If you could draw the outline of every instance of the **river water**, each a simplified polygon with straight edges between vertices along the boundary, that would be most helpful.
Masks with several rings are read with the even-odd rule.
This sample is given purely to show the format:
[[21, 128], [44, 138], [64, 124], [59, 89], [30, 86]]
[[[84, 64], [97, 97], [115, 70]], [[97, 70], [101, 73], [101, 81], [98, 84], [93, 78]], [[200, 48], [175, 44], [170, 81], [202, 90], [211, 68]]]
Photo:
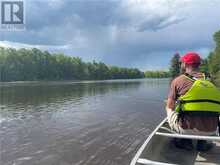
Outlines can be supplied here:
[[27, 82], [5, 83], [0, 83], [0, 109], [0, 164], [3, 165], [128, 165], [135, 153], [143, 142], [157, 125], [165, 116], [164, 104], [163, 100], [166, 98], [168, 89], [169, 79], [138, 79], [134, 80], [93, 81], [71, 82]]

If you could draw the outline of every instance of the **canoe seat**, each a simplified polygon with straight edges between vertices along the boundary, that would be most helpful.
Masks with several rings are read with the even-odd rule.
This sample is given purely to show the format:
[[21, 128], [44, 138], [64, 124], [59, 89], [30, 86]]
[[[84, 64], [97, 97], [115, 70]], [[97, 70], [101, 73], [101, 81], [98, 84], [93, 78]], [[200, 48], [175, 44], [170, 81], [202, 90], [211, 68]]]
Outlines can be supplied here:
[[191, 135], [183, 134], [179, 134], [174, 131], [170, 129], [168, 122], [165, 122], [164, 125], [159, 128], [155, 133], [156, 135], [169, 137], [178, 138], [190, 139], [199, 140], [205, 140], [216, 141], [220, 141], [220, 136], [214, 135], [210, 136], [198, 135]]

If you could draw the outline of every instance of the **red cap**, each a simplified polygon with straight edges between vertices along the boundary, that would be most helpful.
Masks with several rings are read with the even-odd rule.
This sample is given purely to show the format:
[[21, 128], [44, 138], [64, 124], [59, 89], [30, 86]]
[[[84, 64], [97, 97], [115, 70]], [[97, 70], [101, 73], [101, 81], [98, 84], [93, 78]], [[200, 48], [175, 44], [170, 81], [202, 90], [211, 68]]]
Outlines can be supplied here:
[[194, 52], [189, 52], [187, 53], [181, 57], [181, 61], [187, 64], [200, 64], [201, 62], [201, 57], [199, 56], [200, 55]]

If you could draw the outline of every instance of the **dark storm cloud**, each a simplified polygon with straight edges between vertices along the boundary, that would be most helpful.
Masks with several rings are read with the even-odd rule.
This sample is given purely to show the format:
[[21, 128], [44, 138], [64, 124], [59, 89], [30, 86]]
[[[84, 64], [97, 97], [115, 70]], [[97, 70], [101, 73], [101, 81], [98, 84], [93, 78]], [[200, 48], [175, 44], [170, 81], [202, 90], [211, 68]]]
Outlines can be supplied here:
[[173, 24], [176, 24], [184, 20], [184, 18], [179, 18], [165, 17], [161, 17], [156, 19], [155, 18], [151, 20], [149, 24], [149, 22], [145, 22], [140, 25], [138, 29], [139, 32], [142, 32], [148, 30], [152, 30], [154, 31], [162, 29], [167, 27]]
[[110, 64], [125, 66], [137, 66], [141, 68], [150, 68], [150, 59], [161, 60], [157, 67], [165, 68], [169, 61], [169, 57], [176, 51], [195, 50], [207, 50], [213, 48], [212, 33], [219, 29], [219, 20], [220, 14], [219, 10], [220, 4], [217, 0], [212, 1], [214, 4], [209, 3], [210, 1], [206, 0], [202, 2], [196, 0], [192, 1], [188, 0], [179, 1], [175, 0], [170, 1], [166, 0], [155, 1], [145, 0], [138, 1], [134, 0], [119, 1], [113, 0], [106, 1], [94, 0], [85, 0], [81, 1], [77, 0], [54, 0], [46, 1], [41, 0], [37, 1], [26, 1], [26, 25], [27, 31], [21, 32], [1, 32], [0, 36], [0, 40], [6, 40], [2, 44], [20, 47], [36, 47], [44, 49], [48, 49], [54, 52], [58, 51], [66, 53], [70, 55], [76, 55], [81, 57], [86, 60], [90, 60], [94, 59], [103, 61]]

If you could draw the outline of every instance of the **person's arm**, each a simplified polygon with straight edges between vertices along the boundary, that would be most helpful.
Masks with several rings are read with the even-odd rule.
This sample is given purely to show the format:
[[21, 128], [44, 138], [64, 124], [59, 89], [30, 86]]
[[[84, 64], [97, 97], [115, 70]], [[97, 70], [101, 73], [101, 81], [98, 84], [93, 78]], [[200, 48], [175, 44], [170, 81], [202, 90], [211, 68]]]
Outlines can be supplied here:
[[171, 98], [168, 98], [166, 108], [167, 113], [168, 113], [175, 110], [175, 100]]
[[177, 95], [175, 82], [174, 80], [171, 84], [169, 93], [167, 102], [166, 107], [167, 114], [175, 110], [176, 95]]

